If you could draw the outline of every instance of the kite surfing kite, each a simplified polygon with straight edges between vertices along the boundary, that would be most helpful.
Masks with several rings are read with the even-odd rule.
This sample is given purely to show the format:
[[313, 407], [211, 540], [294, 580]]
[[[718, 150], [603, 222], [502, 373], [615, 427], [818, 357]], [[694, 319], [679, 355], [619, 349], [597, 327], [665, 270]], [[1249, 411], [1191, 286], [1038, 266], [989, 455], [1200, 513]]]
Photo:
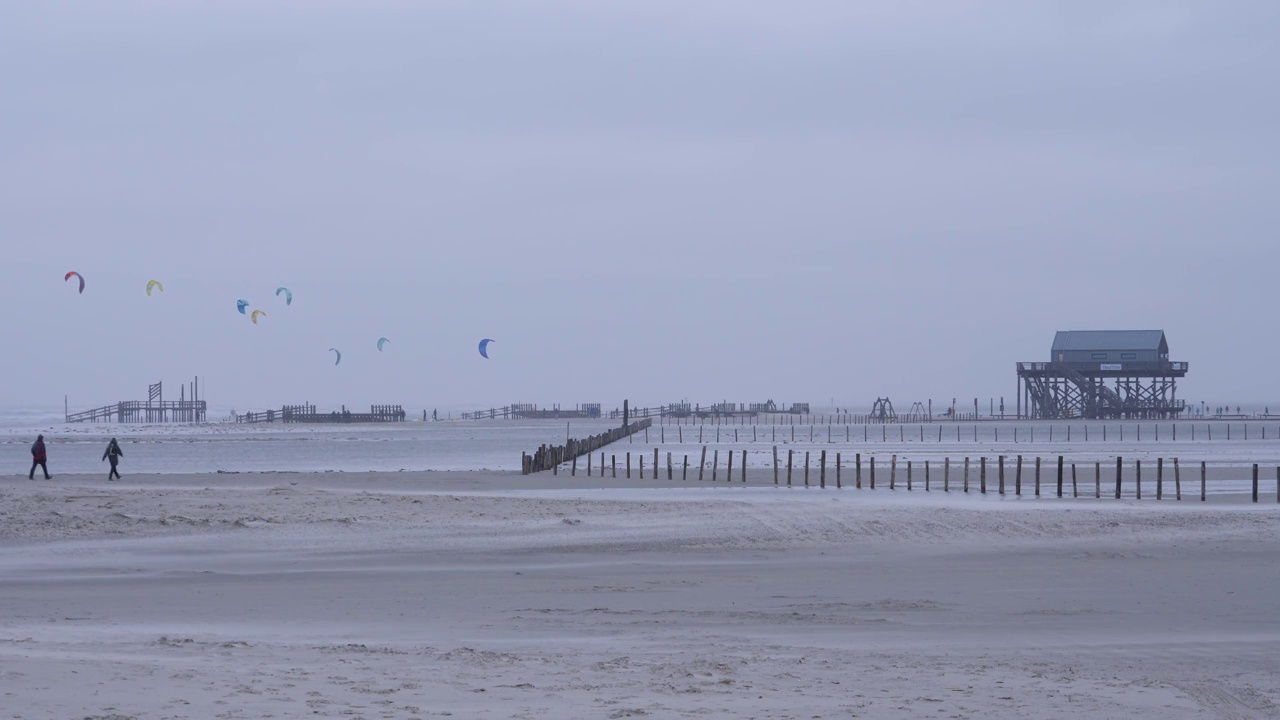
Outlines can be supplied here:
[[335, 353], [336, 357], [335, 362], [335, 366], [340, 364], [342, 357], [341, 352], [334, 348], [330, 348], [329, 350]]
[[249, 304], [246, 300], [241, 299], [237, 301], [237, 309], [240, 314], [246, 314], [246, 309]]
[[251, 315], [251, 320], [253, 324], [257, 325], [259, 316], [264, 316], [267, 314], [263, 311], [259, 310], [254, 310]]
[[152, 296], [153, 289], [157, 289], [162, 292], [164, 292], [164, 288], [163, 284], [158, 281], [153, 279], [148, 282], [146, 286], [146, 293], [149, 297]]
[[79, 281], [79, 293], [83, 294], [85, 287], [85, 280], [81, 274], [75, 271], [69, 271], [64, 277], [64, 281], [71, 279], [74, 275]]
[[381, 337], [377, 342], [377, 347], [380, 352], [382, 351], [385, 344], [389, 342], [389, 339], [385, 337]]
[[276, 290], [275, 294], [278, 298], [282, 293], [285, 297], [286, 305], [291, 305], [293, 295], [291, 291], [286, 287], [281, 286]]
[[491, 339], [486, 338], [481, 340], [478, 347], [480, 355], [488, 360], [487, 348], [489, 343], [495, 342]]

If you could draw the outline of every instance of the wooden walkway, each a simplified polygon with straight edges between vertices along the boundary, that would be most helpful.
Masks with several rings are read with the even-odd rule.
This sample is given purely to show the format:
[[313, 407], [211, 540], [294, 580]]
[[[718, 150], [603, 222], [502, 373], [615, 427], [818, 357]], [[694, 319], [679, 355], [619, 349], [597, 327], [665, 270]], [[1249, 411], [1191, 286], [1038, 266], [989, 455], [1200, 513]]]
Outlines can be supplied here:
[[[199, 398], [199, 381], [197, 377], [189, 386], [183, 384], [179, 400], [164, 401], [162, 382], [149, 385], [148, 399], [144, 401], [124, 401], [74, 413], [70, 412], [68, 407], [64, 411], [65, 423], [108, 422], [135, 423], [205, 423], [207, 418], [207, 402]], [[187, 387], [191, 388], [190, 399], [187, 398]]]

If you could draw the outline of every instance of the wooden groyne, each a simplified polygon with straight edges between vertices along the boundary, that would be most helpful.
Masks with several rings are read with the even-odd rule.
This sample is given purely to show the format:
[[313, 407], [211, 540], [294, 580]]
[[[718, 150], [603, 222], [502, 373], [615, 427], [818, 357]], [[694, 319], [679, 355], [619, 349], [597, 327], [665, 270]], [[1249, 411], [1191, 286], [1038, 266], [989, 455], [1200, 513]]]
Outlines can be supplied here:
[[522, 453], [522, 474], [526, 475], [549, 470], [555, 470], [560, 464], [573, 461], [580, 457], [587, 455], [608, 445], [639, 432], [646, 431], [652, 424], [651, 420], [645, 419], [626, 426], [615, 428], [604, 433], [581, 439], [568, 439], [566, 445], [554, 446], [543, 445], [533, 454]]

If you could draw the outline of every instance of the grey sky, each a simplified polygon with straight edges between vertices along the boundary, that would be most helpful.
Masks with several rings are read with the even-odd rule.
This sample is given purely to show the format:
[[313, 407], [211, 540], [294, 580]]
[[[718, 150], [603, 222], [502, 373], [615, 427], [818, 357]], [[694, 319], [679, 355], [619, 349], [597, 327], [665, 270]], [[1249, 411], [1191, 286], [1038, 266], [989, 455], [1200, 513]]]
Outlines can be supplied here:
[[[203, 375], [218, 406], [398, 402], [415, 407], [530, 402], [780, 400], [865, 405], [880, 394], [908, 406], [912, 400], [1014, 396], [1014, 361], [1045, 359], [1055, 329], [1165, 328], [1175, 358], [1192, 362], [1184, 397], [1242, 403], [1280, 398], [1274, 329], [1280, 104], [1272, 87], [1280, 62], [1280, 6], [1273, 2], [700, 2], [653, 0], [526, 2], [307, 2], [3, 3], [0, 13], [0, 234], [5, 240], [0, 405], [57, 407], [66, 392], [78, 407], [140, 395], [149, 381]], [[233, 310], [239, 296], [269, 312], [256, 329]], [[83, 297], [61, 281], [74, 268], [90, 281]], [[147, 300], [142, 288], [152, 276], [166, 283], [165, 295]], [[281, 283], [296, 291], [291, 309], [270, 296]], [[474, 349], [483, 336], [499, 340], [488, 363]], [[332, 368], [328, 347], [343, 348], [344, 365]], [[372, 347], [381, 334], [393, 340], [382, 356]]]

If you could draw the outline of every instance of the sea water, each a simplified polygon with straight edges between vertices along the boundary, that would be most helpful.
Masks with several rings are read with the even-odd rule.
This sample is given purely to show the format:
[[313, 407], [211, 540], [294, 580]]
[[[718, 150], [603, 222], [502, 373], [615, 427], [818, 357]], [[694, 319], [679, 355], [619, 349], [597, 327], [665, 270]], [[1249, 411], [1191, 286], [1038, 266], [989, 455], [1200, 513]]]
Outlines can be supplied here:
[[217, 423], [197, 425], [76, 424], [11, 422], [0, 430], [0, 474], [26, 473], [30, 467], [30, 446], [37, 434], [45, 435], [51, 475], [107, 473], [102, 457], [109, 438], [117, 437], [124, 453], [120, 467], [122, 473], [274, 472], [476, 470], [520, 471], [522, 452], [532, 453], [542, 444], [563, 444], [567, 435], [578, 438], [601, 433], [617, 424], [612, 421], [553, 421], [487, 420], [335, 425], [270, 424], [252, 425]]

